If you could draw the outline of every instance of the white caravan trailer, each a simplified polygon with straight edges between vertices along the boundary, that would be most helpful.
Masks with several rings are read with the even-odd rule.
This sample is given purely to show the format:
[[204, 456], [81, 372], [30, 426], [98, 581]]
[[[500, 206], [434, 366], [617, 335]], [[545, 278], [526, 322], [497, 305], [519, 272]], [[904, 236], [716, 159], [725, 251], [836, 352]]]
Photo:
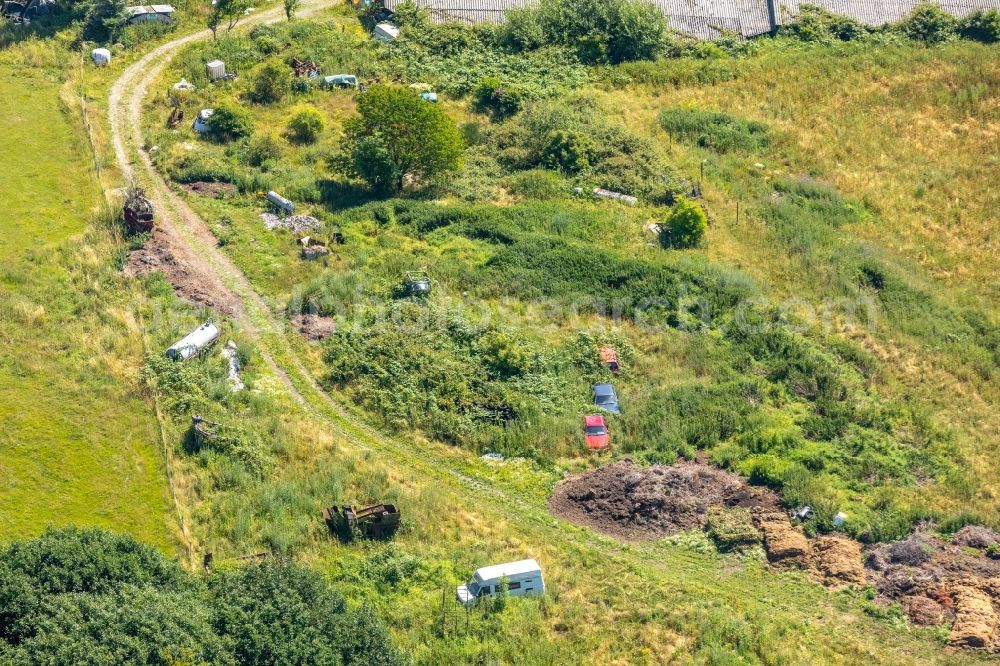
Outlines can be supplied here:
[[481, 597], [492, 596], [498, 592], [502, 579], [506, 578], [508, 586], [508, 594], [512, 596], [531, 596], [543, 594], [545, 588], [541, 568], [534, 558], [520, 561], [484, 567], [477, 570], [467, 584], [457, 586], [457, 599], [465, 606], [473, 605]]

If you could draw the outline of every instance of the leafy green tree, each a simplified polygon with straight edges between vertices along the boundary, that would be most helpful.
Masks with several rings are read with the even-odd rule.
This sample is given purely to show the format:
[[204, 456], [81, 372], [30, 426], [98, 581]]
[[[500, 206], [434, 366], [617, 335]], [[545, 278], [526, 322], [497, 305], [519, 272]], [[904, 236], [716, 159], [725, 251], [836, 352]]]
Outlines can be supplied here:
[[84, 666], [211, 664], [220, 666], [284, 664], [396, 666], [402, 662], [382, 622], [369, 607], [353, 613], [319, 573], [293, 564], [265, 564], [213, 574], [207, 586], [156, 550], [128, 536], [97, 529], [66, 528], [50, 529], [38, 539], [13, 543], [0, 550], [0, 663]]
[[208, 122], [212, 135], [221, 140], [225, 141], [252, 136], [254, 130], [252, 115], [245, 109], [235, 104], [226, 102], [218, 105]]
[[707, 230], [707, 219], [704, 210], [696, 203], [685, 199], [681, 197], [673, 207], [662, 228], [660, 236], [661, 243], [664, 247], [681, 248], [688, 248], [695, 247], [700, 244]]
[[[358, 115], [345, 123], [345, 144], [352, 172], [367, 181], [373, 188], [401, 191], [407, 177], [426, 181], [459, 168], [463, 147], [461, 135], [455, 123], [438, 105], [425, 102], [411, 90], [396, 87], [378, 86], [358, 97]], [[366, 156], [365, 151], [372, 151], [374, 155]]]
[[265, 104], [275, 103], [279, 101], [289, 92], [293, 77], [292, 69], [278, 58], [273, 58], [266, 61], [254, 69], [251, 82], [250, 98], [255, 102]]
[[212, 630], [201, 586], [177, 565], [165, 559], [162, 554], [130, 537], [96, 529], [65, 528], [51, 529], [35, 540], [13, 543], [0, 553], [0, 662], [106, 666], [119, 664], [232, 663], [223, 644]]
[[225, 24], [229, 33], [245, 14], [247, 9], [251, 6], [250, 0], [214, 0], [206, 20], [206, 24], [213, 34], [213, 39], [217, 39], [217, 31], [220, 26]]
[[291, 21], [300, 5], [301, 5], [301, 0], [283, 0], [283, 6], [287, 20]]
[[305, 106], [294, 111], [287, 125], [289, 137], [294, 141], [301, 143], [313, 143], [319, 138], [325, 127], [325, 122], [323, 116], [315, 107]]
[[125, 0], [95, 0], [86, 11], [84, 33], [85, 37], [91, 41], [102, 42], [109, 41], [116, 38], [124, 28], [127, 22], [127, 16], [126, 12], [127, 4]]

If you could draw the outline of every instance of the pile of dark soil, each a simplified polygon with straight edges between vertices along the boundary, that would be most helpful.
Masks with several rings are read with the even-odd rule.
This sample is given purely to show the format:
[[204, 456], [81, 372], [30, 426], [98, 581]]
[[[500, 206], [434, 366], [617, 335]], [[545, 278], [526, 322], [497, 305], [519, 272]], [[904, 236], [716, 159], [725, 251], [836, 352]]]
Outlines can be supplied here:
[[744, 479], [702, 462], [686, 461], [669, 466], [659, 465], [639, 467], [627, 458], [601, 468], [572, 476], [558, 484], [549, 503], [550, 510], [556, 515], [616, 537], [632, 540], [654, 539], [695, 528], [704, 528], [709, 507], [745, 507], [754, 511], [780, 512], [778, 497], [767, 490], [749, 487]]

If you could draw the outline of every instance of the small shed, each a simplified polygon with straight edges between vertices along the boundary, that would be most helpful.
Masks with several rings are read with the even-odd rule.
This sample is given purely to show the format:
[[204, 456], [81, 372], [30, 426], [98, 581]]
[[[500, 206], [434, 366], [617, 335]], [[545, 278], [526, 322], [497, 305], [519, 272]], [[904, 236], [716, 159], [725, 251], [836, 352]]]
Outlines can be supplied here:
[[209, 80], [213, 82], [225, 79], [227, 75], [225, 63], [221, 60], [216, 59], [206, 63], [206, 69]]
[[373, 32], [373, 37], [384, 43], [390, 43], [399, 37], [399, 27], [390, 22], [383, 22], [376, 25]]
[[144, 22], [151, 22], [155, 21], [165, 23], [171, 23], [175, 9], [170, 5], [150, 5], [146, 6], [132, 6], [126, 8], [127, 23], [132, 24]]
[[206, 133], [211, 131], [210, 120], [214, 113], [214, 109], [202, 109], [195, 120], [193, 127], [193, 130], [197, 133]]
[[324, 86], [328, 88], [358, 88], [358, 81], [356, 75], [344, 74], [334, 75], [323, 77]]
[[93, 61], [96, 66], [107, 66], [111, 60], [111, 54], [109, 50], [105, 48], [96, 48], [92, 50], [91, 56]]

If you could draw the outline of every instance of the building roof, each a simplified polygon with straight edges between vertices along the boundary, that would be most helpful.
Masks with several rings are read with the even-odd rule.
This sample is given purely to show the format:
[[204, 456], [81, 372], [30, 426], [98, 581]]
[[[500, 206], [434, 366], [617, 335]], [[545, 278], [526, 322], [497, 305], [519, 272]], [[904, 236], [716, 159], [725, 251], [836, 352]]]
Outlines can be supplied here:
[[490, 580], [499, 578], [538, 572], [542, 571], [536, 560], [532, 559], [527, 559], [519, 561], [483, 567], [479, 569], [474, 573], [482, 580]]
[[127, 7], [126, 11], [130, 18], [131, 17], [139, 16], [149, 14], [171, 14], [176, 10], [170, 5], [150, 5], [148, 6], [135, 6]]

